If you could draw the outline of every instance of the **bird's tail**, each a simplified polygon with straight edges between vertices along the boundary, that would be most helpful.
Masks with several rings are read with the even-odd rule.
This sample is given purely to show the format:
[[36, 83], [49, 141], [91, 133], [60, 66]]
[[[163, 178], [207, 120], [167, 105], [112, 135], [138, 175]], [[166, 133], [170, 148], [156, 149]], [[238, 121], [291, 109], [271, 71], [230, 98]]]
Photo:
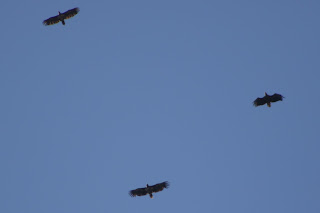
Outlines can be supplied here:
[[271, 107], [271, 103], [270, 102], [266, 104], [268, 105], [266, 106]]
[[150, 198], [153, 198], [153, 195], [151, 194], [149, 194]]

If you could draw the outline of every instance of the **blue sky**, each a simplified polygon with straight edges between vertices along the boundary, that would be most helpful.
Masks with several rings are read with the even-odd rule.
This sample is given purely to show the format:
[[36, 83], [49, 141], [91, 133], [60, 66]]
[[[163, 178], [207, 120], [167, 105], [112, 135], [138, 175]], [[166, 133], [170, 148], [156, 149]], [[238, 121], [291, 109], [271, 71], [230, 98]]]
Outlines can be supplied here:
[[[47, 1], [32, 0], [28, 1], [6, 1], [2, 4], [0, 64], [0, 169], [0, 213], [53, 213], [158, 212], [281, 213], [320, 212], [320, 170], [319, 141], [320, 113], [319, 80], [320, 56], [319, 1], [293, 1], [289, 0], [267, 1], [167, 1], [68, 1]], [[130, 198], [128, 190], [157, 183], [169, 180], [170, 188], [154, 195], [154, 200], [147, 197]], [[74, 7], [80, 7], [80, 13], [62, 25], [42, 26], [43, 20]], [[271, 108], [264, 106], [256, 108], [252, 106], [253, 99], [264, 96], [264, 92], [281, 94], [286, 97], [283, 102], [274, 103]]]

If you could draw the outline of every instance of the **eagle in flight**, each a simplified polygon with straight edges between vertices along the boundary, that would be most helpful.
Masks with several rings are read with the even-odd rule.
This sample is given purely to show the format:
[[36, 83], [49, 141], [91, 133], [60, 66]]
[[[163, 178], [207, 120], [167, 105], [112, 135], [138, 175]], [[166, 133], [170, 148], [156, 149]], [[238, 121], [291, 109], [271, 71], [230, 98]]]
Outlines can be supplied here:
[[65, 21], [63, 20], [68, 19], [74, 16], [80, 11], [78, 7], [71, 9], [63, 13], [60, 13], [60, 11], [58, 11], [59, 15], [51, 17], [43, 21], [43, 24], [46, 25], [52, 25], [57, 23], [61, 21], [63, 25], [65, 25]]
[[284, 97], [281, 95], [276, 93], [270, 96], [271, 95], [268, 95], [265, 91], [265, 96], [261, 98], [257, 98], [253, 103], [253, 105], [257, 107], [257, 106], [261, 106], [262, 105], [267, 104], [268, 107], [271, 107], [271, 102], [273, 102], [282, 101]]
[[160, 183], [150, 186], [147, 184], [145, 188], [140, 188], [133, 190], [130, 191], [129, 194], [132, 197], [139, 196], [143, 196], [149, 194], [150, 198], [154, 198], [153, 197], [152, 193], [155, 193], [161, 191], [165, 188], [168, 188], [169, 186], [169, 182], [165, 181], [165, 182]]

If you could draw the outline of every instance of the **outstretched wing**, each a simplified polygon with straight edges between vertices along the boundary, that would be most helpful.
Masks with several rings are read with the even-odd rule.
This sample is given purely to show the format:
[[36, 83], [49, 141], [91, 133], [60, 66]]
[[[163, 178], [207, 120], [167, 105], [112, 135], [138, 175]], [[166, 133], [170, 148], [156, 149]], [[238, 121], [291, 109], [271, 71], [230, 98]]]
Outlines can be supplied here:
[[270, 101], [273, 102], [282, 101], [283, 100], [283, 96], [279, 94], [276, 93], [271, 96], [270, 97]]
[[147, 194], [147, 192], [146, 188], [140, 188], [133, 190], [129, 191], [129, 195], [132, 197], [139, 196], [143, 196]]
[[265, 98], [265, 97], [261, 98], [258, 98], [253, 102], [254, 106], [257, 106], [255, 107], [260, 106], [266, 104], [267, 102]]
[[53, 17], [52, 17], [43, 21], [43, 24], [46, 25], [52, 25], [58, 23], [60, 21], [59, 16], [55, 16]]
[[156, 184], [154, 185], [149, 187], [149, 188], [152, 192], [153, 193], [161, 191], [165, 188], [169, 188], [169, 182], [166, 181], [158, 184]]
[[68, 19], [74, 16], [80, 11], [78, 7], [71, 9], [61, 14], [63, 18], [64, 19]]

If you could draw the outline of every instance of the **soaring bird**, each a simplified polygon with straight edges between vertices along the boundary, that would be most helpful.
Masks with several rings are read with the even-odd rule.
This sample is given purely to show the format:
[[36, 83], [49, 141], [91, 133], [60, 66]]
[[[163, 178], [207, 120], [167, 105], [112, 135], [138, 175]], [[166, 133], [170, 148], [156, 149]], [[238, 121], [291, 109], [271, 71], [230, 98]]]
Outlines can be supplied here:
[[267, 106], [270, 107], [271, 107], [271, 102], [273, 102], [282, 101], [284, 97], [281, 95], [276, 93], [270, 96], [271, 95], [268, 95], [265, 91], [265, 96], [262, 98], [257, 98], [253, 103], [253, 105], [257, 107], [258, 106], [259, 106], [263, 105], [267, 103]]
[[52, 17], [43, 21], [43, 24], [46, 25], [52, 25], [57, 23], [61, 21], [63, 25], [65, 25], [65, 21], [63, 20], [68, 19], [74, 16], [80, 11], [78, 7], [71, 9], [63, 13], [60, 13], [60, 11], [58, 11], [59, 15]]
[[152, 186], [150, 186], [147, 184], [145, 188], [140, 188], [133, 190], [129, 191], [129, 195], [132, 197], [139, 196], [143, 196], [149, 194], [150, 198], [154, 198], [153, 197], [152, 193], [155, 193], [161, 191], [165, 188], [168, 188], [169, 186], [169, 182], [165, 181], [166, 182], [159, 183]]

